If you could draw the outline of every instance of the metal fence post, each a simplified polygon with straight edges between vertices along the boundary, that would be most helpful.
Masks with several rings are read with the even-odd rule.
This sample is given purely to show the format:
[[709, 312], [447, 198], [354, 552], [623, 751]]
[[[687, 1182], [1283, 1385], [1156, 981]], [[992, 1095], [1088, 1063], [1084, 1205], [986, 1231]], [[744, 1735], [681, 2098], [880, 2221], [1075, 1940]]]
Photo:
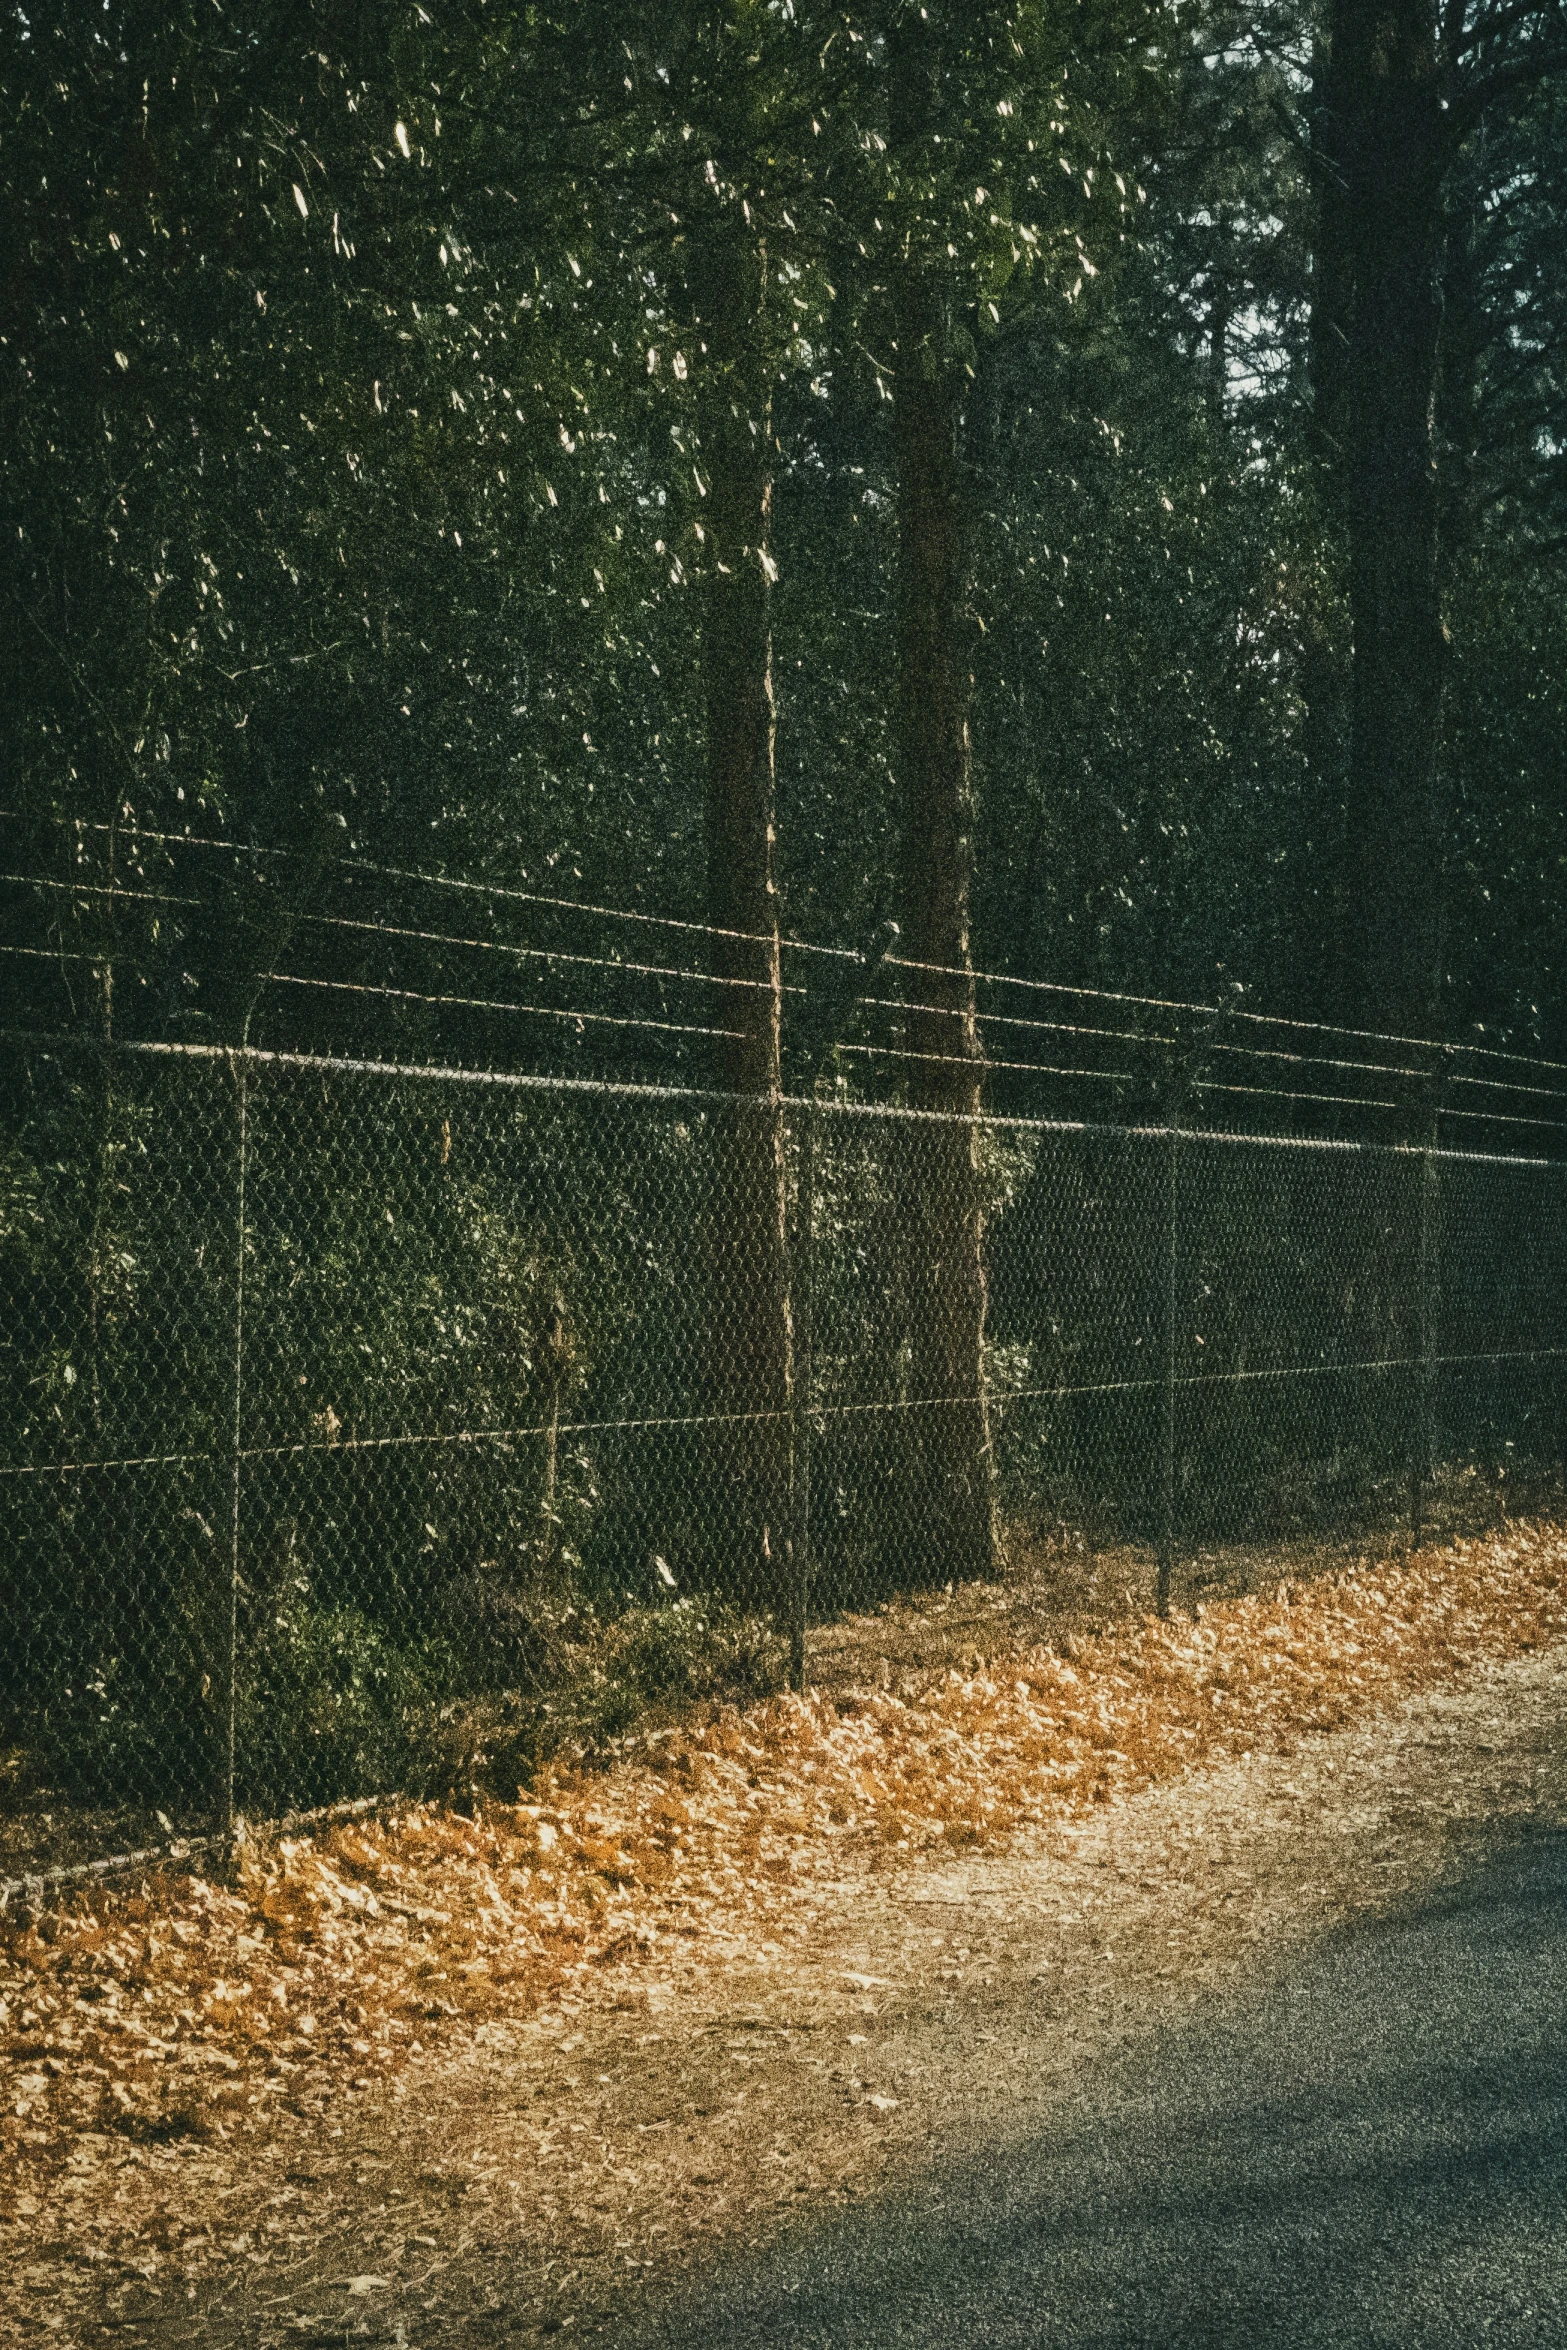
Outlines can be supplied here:
[[811, 1363], [814, 1256], [813, 1238], [817, 1110], [813, 1094], [803, 1101], [793, 1293], [795, 1328], [792, 1405], [792, 1446], [794, 1486], [792, 1607], [790, 1629], [790, 1680], [797, 1692], [805, 1690], [805, 1646], [811, 1582]]
[[795, 1240], [790, 1270], [793, 1335], [791, 1415], [792, 1518], [789, 1634], [791, 1686], [802, 1693], [806, 1685], [806, 1636], [812, 1580], [811, 1533], [811, 1454], [814, 1429], [811, 1402], [814, 1259], [814, 1207], [819, 1115], [817, 1087], [835, 1052], [842, 1031], [858, 1003], [878, 981], [901, 936], [896, 921], [882, 921], [870, 947], [846, 964], [839, 986], [825, 1000], [815, 1034], [806, 1050], [800, 1091], [801, 1153]]
[[220, 1808], [224, 1831], [232, 1831], [235, 1815], [238, 1602], [240, 1584], [242, 1435], [246, 1224], [246, 1186], [248, 1166], [248, 1067], [242, 1055], [233, 1063], [237, 1092], [237, 1175], [230, 1462], [229, 1570], [223, 1634], [225, 1653], [221, 1725]]
[[1439, 1275], [1439, 1249], [1437, 1219], [1439, 1174], [1437, 1158], [1438, 1125], [1450, 1066], [1446, 1053], [1427, 1081], [1421, 1112], [1416, 1321], [1415, 1390], [1409, 1470], [1411, 1547], [1418, 1550], [1424, 1537], [1427, 1495], [1434, 1468], [1435, 1433], [1434, 1429], [1436, 1322]]
[[1157, 1554], [1157, 1611], [1162, 1618], [1169, 1614], [1175, 1550], [1176, 1491], [1177, 1312], [1179, 1231], [1179, 1174], [1181, 1131], [1179, 1112], [1174, 1111], [1169, 1120], [1165, 1226], [1164, 1341], [1160, 1452], [1160, 1530]]
[[1156, 1606], [1161, 1618], [1169, 1614], [1177, 1541], [1177, 1417], [1179, 1388], [1178, 1301], [1180, 1224], [1180, 1162], [1186, 1105], [1199, 1085], [1227, 1019], [1238, 1007], [1244, 991], [1239, 982], [1230, 982], [1220, 1002], [1207, 1011], [1175, 1070], [1164, 1104], [1169, 1146], [1165, 1207], [1163, 1286], [1163, 1359], [1159, 1458], [1160, 1482], [1160, 1524], [1156, 1558]]
[[1432, 1470], [1433, 1441], [1434, 1341], [1433, 1280], [1435, 1167], [1433, 1149], [1428, 1145], [1421, 1151], [1418, 1264], [1416, 1393], [1410, 1474], [1411, 1548], [1419, 1549], [1423, 1538], [1426, 1490]]

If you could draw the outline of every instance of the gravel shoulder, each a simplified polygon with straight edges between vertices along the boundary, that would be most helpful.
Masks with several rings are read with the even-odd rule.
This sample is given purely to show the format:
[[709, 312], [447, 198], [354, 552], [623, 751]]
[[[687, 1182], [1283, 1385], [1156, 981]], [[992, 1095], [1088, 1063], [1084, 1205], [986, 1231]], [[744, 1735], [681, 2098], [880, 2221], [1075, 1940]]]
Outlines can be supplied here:
[[1534, 1825], [1567, 1823], [1567, 1647], [1476, 1668], [1457, 1684], [1282, 1753], [1219, 1763], [963, 1858], [888, 1861], [812, 1888], [791, 1928], [761, 1946], [705, 1944], [666, 1964], [607, 1965], [578, 1999], [520, 2022], [482, 2025], [467, 2050], [408, 2067], [391, 2089], [332, 2122], [291, 2122], [230, 2177], [220, 2149], [127, 2149], [127, 2159], [184, 2162], [206, 2254], [227, 2250], [220, 2268], [182, 2284], [176, 2253], [150, 2277], [82, 2278], [16, 2334], [103, 2342], [501, 2344], [571, 2333], [626, 2338], [711, 2266], [775, 2242], [801, 2215], [880, 2195], [939, 2158], [983, 2149], [999, 2159], [1111, 2054], [1208, 1998], [1266, 1982], [1314, 1936], [1396, 1912]]

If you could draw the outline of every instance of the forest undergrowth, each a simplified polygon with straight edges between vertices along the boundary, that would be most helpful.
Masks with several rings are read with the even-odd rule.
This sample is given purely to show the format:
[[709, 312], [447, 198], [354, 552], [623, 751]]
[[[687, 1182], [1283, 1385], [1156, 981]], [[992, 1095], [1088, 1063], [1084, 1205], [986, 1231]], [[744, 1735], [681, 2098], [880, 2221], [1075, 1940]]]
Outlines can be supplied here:
[[1534, 1522], [1411, 1556], [1374, 1560], [1162, 1621], [1154, 1617], [944, 1671], [924, 1686], [791, 1695], [651, 1734], [610, 1769], [558, 1771], [516, 1803], [386, 1806], [379, 1816], [243, 1849], [226, 1880], [172, 1872], [75, 1894], [53, 1912], [7, 1921], [0, 1939], [0, 2131], [20, 2217], [48, 2212], [49, 2181], [190, 2139], [230, 2140], [265, 2131], [276, 2110], [325, 2117], [468, 2039], [479, 2023], [574, 2003], [600, 1967], [656, 1969], [679, 1939], [739, 1954], [777, 1931], [806, 1885], [994, 1843], [1029, 1825], [1073, 1816], [1209, 1761], [1290, 1748], [1497, 1660], [1567, 1638], [1567, 1530]]

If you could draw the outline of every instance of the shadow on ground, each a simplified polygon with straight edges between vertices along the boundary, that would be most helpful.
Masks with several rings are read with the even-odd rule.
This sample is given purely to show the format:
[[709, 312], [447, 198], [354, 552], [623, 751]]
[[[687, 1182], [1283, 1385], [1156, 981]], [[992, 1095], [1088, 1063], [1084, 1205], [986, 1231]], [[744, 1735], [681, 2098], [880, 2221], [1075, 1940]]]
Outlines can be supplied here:
[[1447, 2345], [1545, 2346], [1567, 2337], [1567, 1836], [1536, 1836], [1398, 1922], [1340, 1935], [1264, 1993], [1215, 2002], [1121, 2060], [1041, 2136], [973, 2153], [894, 2200], [796, 2237], [752, 2273], [717, 2274], [625, 2342], [754, 2350], [948, 2350], [1036, 2350], [1446, 2350]]

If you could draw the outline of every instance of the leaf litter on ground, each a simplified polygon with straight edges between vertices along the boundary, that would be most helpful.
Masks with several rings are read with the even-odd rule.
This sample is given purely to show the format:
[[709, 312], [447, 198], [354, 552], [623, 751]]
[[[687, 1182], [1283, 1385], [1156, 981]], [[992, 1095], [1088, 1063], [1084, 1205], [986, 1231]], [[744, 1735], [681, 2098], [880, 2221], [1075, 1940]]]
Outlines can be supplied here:
[[1494, 1661], [1567, 1638], [1567, 1532], [1522, 1522], [1488, 1539], [1359, 1566], [1180, 1616], [1024, 1648], [890, 1689], [785, 1696], [650, 1735], [611, 1769], [558, 1768], [517, 1801], [463, 1811], [408, 1802], [321, 1832], [243, 1846], [227, 1882], [171, 1872], [78, 1893], [52, 1914], [11, 1921], [0, 1934], [0, 2128], [17, 2217], [81, 2235], [85, 2259], [105, 2259], [106, 2211], [82, 2196], [95, 2173], [141, 2150], [264, 2133], [277, 2107], [306, 2118], [331, 2114], [494, 2021], [574, 2009], [597, 1969], [655, 1973], [672, 1947], [744, 1954], [801, 1910], [841, 1900], [856, 1874], [996, 1843], [1022, 1827], [1074, 1817], [1206, 1762], [1291, 1748]]

